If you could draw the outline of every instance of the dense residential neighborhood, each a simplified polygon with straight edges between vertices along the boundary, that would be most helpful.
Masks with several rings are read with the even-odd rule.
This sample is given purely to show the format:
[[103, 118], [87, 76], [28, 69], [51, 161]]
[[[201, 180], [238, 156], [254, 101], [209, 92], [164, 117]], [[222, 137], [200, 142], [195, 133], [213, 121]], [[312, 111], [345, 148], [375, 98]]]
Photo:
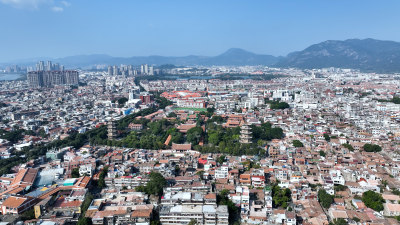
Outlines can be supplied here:
[[350, 0], [344, 1], [300, 0], [124, 0], [120, 1], [40, 0], [0, 0], [0, 225], [400, 225], [400, 0]]
[[[331, 68], [310, 70], [282, 69], [255, 66], [172, 69], [165, 71], [151, 68], [151, 73], [132, 72], [133, 76], [113, 72], [133, 67], [122, 66], [110, 69], [106, 72], [79, 71], [79, 83], [39, 87], [26, 81], [4, 81], [0, 83], [0, 219], [2, 224], [14, 224], [21, 220], [25, 224], [135, 224], [139, 225], [178, 224], [203, 224], [207, 225], [250, 224], [320, 225], [327, 224], [398, 224], [400, 219], [400, 75], [365, 73], [356, 70]], [[182, 79], [173, 79], [163, 73], [184, 75]], [[162, 73], [157, 80], [152, 73]], [[198, 71], [205, 73], [203, 80]]]

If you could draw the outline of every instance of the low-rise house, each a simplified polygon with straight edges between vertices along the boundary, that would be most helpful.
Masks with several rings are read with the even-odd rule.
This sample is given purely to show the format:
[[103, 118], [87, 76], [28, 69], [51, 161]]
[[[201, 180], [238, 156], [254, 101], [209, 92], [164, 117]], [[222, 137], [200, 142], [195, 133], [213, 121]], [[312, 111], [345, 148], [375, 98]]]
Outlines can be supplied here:
[[32, 208], [36, 203], [36, 199], [31, 197], [25, 196], [9, 196], [1, 205], [1, 211], [3, 215], [12, 214], [20, 214]]
[[386, 216], [400, 216], [400, 204], [385, 203], [384, 206], [383, 214]]

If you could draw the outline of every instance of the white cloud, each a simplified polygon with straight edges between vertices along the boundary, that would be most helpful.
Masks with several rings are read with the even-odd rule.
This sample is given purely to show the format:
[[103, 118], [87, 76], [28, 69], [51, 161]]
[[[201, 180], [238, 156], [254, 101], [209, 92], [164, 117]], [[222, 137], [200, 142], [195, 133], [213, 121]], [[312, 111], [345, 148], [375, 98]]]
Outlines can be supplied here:
[[64, 10], [64, 8], [56, 6], [54, 6], [50, 9], [55, 12], [63, 12]]
[[0, 0], [0, 3], [7, 4], [5, 5], [10, 5], [16, 8], [31, 9], [38, 9], [40, 5], [47, 4], [49, 4], [53, 2], [52, 0]]
[[2, 4], [9, 5], [16, 8], [21, 9], [36, 10], [43, 6], [46, 8], [50, 9], [55, 12], [63, 12], [65, 8], [71, 6], [71, 2], [63, 0], [62, 1], [56, 0], [0, 0], [1, 5]]
[[71, 5], [71, 3], [66, 1], [61, 1], [61, 4], [65, 6], [66, 7], [72, 6]]

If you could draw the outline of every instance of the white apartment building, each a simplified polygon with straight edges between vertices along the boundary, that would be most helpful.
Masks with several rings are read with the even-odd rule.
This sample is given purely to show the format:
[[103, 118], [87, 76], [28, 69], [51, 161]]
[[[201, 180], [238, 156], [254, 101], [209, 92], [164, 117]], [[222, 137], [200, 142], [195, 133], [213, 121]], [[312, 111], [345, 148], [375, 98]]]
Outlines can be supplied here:
[[215, 179], [224, 179], [228, 178], [228, 166], [224, 165], [219, 168], [215, 170]]
[[92, 164], [88, 164], [84, 165], [81, 165], [79, 168], [79, 174], [80, 176], [84, 176], [86, 173], [86, 176], [90, 176], [90, 178], [93, 174], [94, 170], [92, 166]]
[[342, 175], [340, 170], [330, 170], [329, 172], [331, 177], [331, 181], [332, 180], [334, 184], [338, 184], [343, 185], [345, 184], [345, 180], [343, 176]]
[[219, 205], [221, 206], [213, 205], [177, 205], [173, 206], [169, 205], [163, 205], [160, 210], [160, 221], [162, 224], [177, 225], [184, 225], [189, 223], [193, 218], [198, 224], [209, 225], [227, 225], [230, 223], [228, 222], [229, 216], [228, 209], [226, 205]]
[[206, 106], [206, 104], [204, 100], [197, 100], [187, 99], [189, 100], [183, 99], [178, 99], [177, 103], [178, 107], [193, 108], [205, 108]]

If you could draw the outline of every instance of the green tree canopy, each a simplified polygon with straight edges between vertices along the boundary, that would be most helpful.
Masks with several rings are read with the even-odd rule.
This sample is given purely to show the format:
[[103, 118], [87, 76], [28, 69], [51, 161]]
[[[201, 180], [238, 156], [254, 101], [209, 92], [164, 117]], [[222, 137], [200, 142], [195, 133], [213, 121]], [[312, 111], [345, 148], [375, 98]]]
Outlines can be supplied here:
[[129, 100], [125, 97], [121, 97], [123, 98], [118, 99], [118, 103], [119, 105], [123, 105]]
[[345, 143], [341, 145], [351, 151], [355, 151], [354, 150], [353, 146], [347, 143]]
[[362, 196], [362, 200], [366, 206], [378, 212], [383, 210], [384, 208], [383, 206], [384, 200], [380, 194], [373, 191], [365, 191]]
[[83, 217], [78, 220], [77, 225], [91, 225], [92, 223], [92, 222], [91, 218]]
[[212, 116], [212, 118], [208, 120], [207, 119], [207, 123], [216, 122], [216, 123], [220, 123], [224, 122], [224, 119], [220, 116]]
[[168, 117], [177, 117], [177, 114], [174, 112], [172, 112], [168, 114]]
[[284, 134], [282, 129], [278, 127], [275, 127], [273, 128], [271, 123], [262, 123], [261, 126], [257, 126], [253, 125], [251, 127], [252, 134], [253, 136], [253, 140], [256, 141], [260, 140], [264, 140], [268, 141], [274, 139], [280, 139], [284, 137]]
[[198, 225], [197, 220], [193, 219], [192, 218], [188, 224], [189, 225], [197, 225], [197, 223]]
[[281, 207], [285, 209], [287, 208], [291, 200], [291, 192], [289, 188], [282, 189], [276, 184], [275, 184], [272, 189], [273, 207], [276, 208]]
[[297, 140], [293, 140], [293, 142], [292, 143], [294, 147], [304, 147], [303, 143], [301, 141]]
[[268, 100], [265, 102], [270, 104], [270, 108], [273, 109], [283, 109], [290, 108], [289, 104], [285, 102], [275, 101], [268, 101]]
[[79, 178], [80, 176], [79, 172], [79, 168], [73, 168], [71, 172], [71, 177], [74, 178]]
[[0, 137], [1, 139], [5, 139], [11, 142], [12, 143], [16, 143], [21, 140], [24, 136], [24, 134], [26, 131], [22, 129], [15, 129], [11, 131], [8, 131], [0, 129]]
[[336, 185], [335, 183], [334, 188], [334, 190], [337, 191], [346, 191], [344, 190], [348, 189], [348, 187], [343, 185], [338, 184]]
[[222, 155], [218, 157], [217, 161], [221, 166], [225, 160], [226, 156], [225, 158], [225, 155]]
[[149, 175], [149, 180], [146, 185], [144, 189], [144, 191], [148, 194], [161, 196], [163, 192], [163, 188], [167, 185], [167, 183], [165, 179], [160, 173], [156, 172], [151, 172]]
[[187, 134], [187, 141], [193, 144], [193, 145], [197, 145], [200, 141], [202, 137], [204, 134], [203, 129], [200, 127], [196, 126], [188, 130], [186, 136]]
[[400, 97], [393, 97], [392, 102], [396, 104], [400, 104]]
[[43, 138], [46, 138], [48, 136], [43, 128], [42, 128], [38, 131], [38, 135]]
[[93, 195], [90, 193], [86, 195], [85, 199], [82, 204], [81, 207], [81, 215], [79, 219], [77, 224], [80, 225], [91, 225], [92, 223], [92, 222], [91, 218], [89, 218], [85, 217], [86, 212], [90, 205], [93, 199]]
[[382, 150], [381, 146], [374, 144], [365, 144], [363, 147], [363, 149], [367, 152], [378, 152], [382, 151]]
[[335, 219], [330, 223], [328, 224], [330, 225], [348, 225], [348, 223], [345, 219], [341, 218], [337, 218], [339, 219]]
[[325, 208], [329, 208], [330, 206], [334, 201], [334, 200], [333, 196], [327, 193], [324, 189], [320, 189], [318, 192], [318, 200], [323, 207]]
[[204, 114], [208, 117], [212, 117], [215, 111], [215, 108], [207, 108], [206, 114]]
[[229, 198], [228, 196], [229, 192], [227, 189], [225, 189], [221, 191], [220, 192], [217, 196], [217, 204], [220, 205], [227, 205], [229, 214], [229, 220], [230, 224], [234, 222], [237, 218], [239, 215], [239, 211], [237, 207], [235, 205]]
[[107, 176], [108, 170], [108, 166], [105, 166], [102, 170], [99, 175], [98, 185], [100, 188], [104, 188], [106, 186], [105, 181], [105, 177]]

